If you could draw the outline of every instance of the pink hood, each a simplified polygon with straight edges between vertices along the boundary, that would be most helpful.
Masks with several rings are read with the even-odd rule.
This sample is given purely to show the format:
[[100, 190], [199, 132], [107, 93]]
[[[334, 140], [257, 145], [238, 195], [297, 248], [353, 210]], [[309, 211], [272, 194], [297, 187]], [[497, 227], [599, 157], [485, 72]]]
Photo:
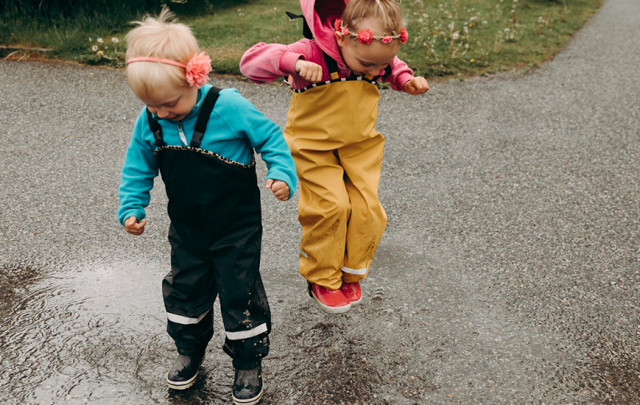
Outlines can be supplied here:
[[335, 37], [334, 21], [341, 16], [349, 0], [300, 0], [301, 7], [306, 21], [317, 43], [320, 47], [327, 55], [336, 60], [341, 60], [339, 49]]

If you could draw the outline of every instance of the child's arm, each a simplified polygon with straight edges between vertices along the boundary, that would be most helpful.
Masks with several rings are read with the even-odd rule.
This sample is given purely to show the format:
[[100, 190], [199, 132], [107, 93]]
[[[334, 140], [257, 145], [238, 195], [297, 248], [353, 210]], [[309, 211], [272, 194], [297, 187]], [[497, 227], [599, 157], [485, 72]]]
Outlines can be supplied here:
[[245, 52], [240, 61], [240, 72], [252, 81], [259, 84], [270, 82], [282, 77], [297, 73], [296, 64], [300, 59], [307, 59], [314, 52], [309, 41], [305, 39], [289, 45], [258, 43]]
[[[122, 171], [121, 183], [119, 189], [120, 206], [118, 212], [118, 219], [128, 232], [135, 234], [141, 234], [144, 230], [145, 207], [150, 203], [150, 191], [153, 186], [153, 182], [158, 173], [157, 167], [153, 153], [153, 146], [145, 140], [145, 133], [150, 132], [146, 118], [146, 113], [144, 109], [137, 121], [130, 144], [127, 151]], [[136, 220], [135, 225], [131, 225], [131, 218]], [[129, 226], [127, 229], [127, 221], [129, 221]]]
[[414, 77], [413, 72], [406, 63], [397, 57], [395, 57], [393, 61], [390, 63], [391, 73], [387, 80], [393, 89], [399, 91], [403, 91], [409, 94], [422, 94], [429, 90], [428, 82], [422, 77]]

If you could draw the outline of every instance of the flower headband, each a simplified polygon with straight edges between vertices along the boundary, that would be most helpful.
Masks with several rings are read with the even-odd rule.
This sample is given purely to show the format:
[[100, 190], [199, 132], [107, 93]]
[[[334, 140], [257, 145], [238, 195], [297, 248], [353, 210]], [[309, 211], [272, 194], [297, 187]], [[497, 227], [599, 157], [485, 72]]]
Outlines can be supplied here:
[[389, 43], [395, 39], [399, 39], [402, 44], [408, 40], [408, 33], [406, 28], [402, 28], [401, 33], [397, 35], [396, 31], [392, 31], [392, 35], [388, 35], [374, 36], [369, 29], [363, 29], [356, 34], [350, 31], [347, 25], [340, 19], [336, 19], [334, 25], [335, 31], [347, 37], [357, 38], [360, 43], [369, 44], [374, 40], [378, 40], [384, 43]]
[[208, 73], [212, 71], [211, 60], [203, 51], [199, 54], [197, 54], [192, 57], [187, 64], [182, 63], [174, 60], [152, 57], [137, 57], [131, 58], [126, 61], [128, 64], [136, 62], [153, 62], [167, 64], [186, 69], [185, 75], [186, 79], [190, 86], [196, 87], [197, 90], [208, 81]]

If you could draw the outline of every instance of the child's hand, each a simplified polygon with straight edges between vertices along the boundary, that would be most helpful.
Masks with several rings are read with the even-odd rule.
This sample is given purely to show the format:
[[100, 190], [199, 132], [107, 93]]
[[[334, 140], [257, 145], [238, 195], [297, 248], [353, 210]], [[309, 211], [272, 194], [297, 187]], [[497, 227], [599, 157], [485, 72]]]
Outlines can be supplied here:
[[285, 182], [271, 179], [267, 179], [265, 184], [266, 188], [271, 190], [277, 199], [282, 200], [280, 201], [285, 201], [289, 199], [290, 190], [288, 186]]
[[428, 91], [429, 87], [428, 83], [426, 79], [422, 77], [415, 77], [406, 83], [405, 84], [403, 89], [405, 93], [416, 95], [422, 94]]
[[143, 234], [146, 223], [146, 220], [141, 221], [143, 222], [138, 222], [137, 218], [132, 216], [126, 219], [124, 225], [126, 231], [134, 235], [139, 235]]
[[316, 83], [321, 81], [323, 75], [322, 66], [315, 63], [299, 59], [295, 65], [295, 69], [298, 74], [304, 79], [312, 83]]

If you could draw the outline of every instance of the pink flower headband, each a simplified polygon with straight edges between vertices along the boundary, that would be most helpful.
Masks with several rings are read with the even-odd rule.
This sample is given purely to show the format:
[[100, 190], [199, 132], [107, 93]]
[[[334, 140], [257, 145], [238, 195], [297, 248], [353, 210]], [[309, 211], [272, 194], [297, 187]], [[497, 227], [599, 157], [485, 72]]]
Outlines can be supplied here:
[[208, 75], [212, 70], [210, 57], [203, 52], [197, 54], [192, 57], [187, 64], [182, 63], [174, 60], [152, 57], [137, 57], [131, 58], [126, 61], [128, 64], [136, 62], [153, 62], [167, 64], [186, 69], [185, 75], [186, 79], [190, 86], [194, 86], [197, 90], [208, 81]]
[[408, 40], [408, 33], [406, 28], [402, 28], [401, 33], [397, 35], [396, 31], [392, 31], [392, 35], [388, 35], [374, 36], [369, 29], [364, 29], [358, 32], [358, 34], [351, 32], [341, 19], [337, 19], [334, 24], [335, 31], [347, 37], [357, 38], [360, 43], [369, 44], [374, 40], [378, 40], [384, 43], [389, 43], [395, 39], [399, 39], [402, 44]]

